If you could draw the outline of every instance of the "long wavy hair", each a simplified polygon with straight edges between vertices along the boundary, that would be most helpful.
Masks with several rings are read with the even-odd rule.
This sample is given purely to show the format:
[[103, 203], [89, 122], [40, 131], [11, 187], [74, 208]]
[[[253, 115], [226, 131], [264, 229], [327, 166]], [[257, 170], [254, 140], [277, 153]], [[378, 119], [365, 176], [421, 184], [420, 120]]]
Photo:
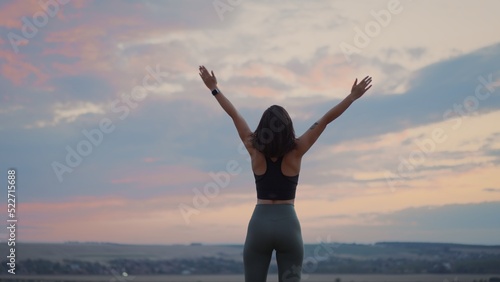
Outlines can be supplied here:
[[292, 121], [287, 111], [282, 107], [278, 105], [271, 105], [263, 114], [257, 127], [252, 136], [252, 146], [262, 153], [267, 157], [281, 157], [295, 148], [296, 144], [296, 139]]

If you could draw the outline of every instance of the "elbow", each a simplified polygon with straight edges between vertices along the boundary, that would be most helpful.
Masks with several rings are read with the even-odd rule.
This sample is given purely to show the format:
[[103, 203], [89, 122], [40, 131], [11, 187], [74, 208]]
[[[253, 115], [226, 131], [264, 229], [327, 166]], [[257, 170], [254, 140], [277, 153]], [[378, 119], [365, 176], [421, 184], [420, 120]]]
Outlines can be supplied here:
[[321, 128], [321, 129], [325, 129], [327, 125], [332, 121], [327, 119], [327, 118], [324, 117], [319, 120], [318, 119], [317, 126]]

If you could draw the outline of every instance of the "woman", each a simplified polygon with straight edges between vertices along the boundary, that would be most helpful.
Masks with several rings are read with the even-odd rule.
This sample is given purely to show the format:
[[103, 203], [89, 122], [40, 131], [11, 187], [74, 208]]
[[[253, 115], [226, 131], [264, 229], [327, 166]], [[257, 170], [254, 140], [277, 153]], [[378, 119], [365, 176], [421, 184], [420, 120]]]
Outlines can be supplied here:
[[264, 112], [256, 130], [252, 132], [244, 119], [232, 104], [217, 87], [217, 80], [212, 70], [210, 74], [204, 66], [199, 66], [199, 73], [205, 84], [228, 115], [232, 118], [239, 135], [251, 157], [251, 163], [257, 188], [257, 203], [249, 223], [244, 248], [245, 282], [257, 282], [266, 281], [269, 266], [273, 251], [275, 249], [279, 275], [279, 281], [300, 281], [301, 271], [304, 251], [300, 224], [294, 209], [294, 198], [299, 175], [302, 158], [315, 142], [329, 123], [341, 115], [354, 101], [362, 96], [371, 86], [372, 77], [367, 76], [358, 84], [356, 79], [348, 96], [311, 126], [301, 137], [295, 138], [293, 123], [285, 109], [281, 106], [273, 105]]

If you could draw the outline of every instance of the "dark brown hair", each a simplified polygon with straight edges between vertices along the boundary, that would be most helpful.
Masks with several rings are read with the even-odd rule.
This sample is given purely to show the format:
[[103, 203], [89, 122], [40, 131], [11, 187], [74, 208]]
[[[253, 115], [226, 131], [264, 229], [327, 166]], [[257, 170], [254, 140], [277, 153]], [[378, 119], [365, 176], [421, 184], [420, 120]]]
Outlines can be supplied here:
[[292, 121], [287, 111], [282, 107], [278, 105], [271, 105], [263, 114], [257, 127], [252, 136], [252, 146], [262, 153], [267, 157], [281, 157], [296, 147], [296, 139]]

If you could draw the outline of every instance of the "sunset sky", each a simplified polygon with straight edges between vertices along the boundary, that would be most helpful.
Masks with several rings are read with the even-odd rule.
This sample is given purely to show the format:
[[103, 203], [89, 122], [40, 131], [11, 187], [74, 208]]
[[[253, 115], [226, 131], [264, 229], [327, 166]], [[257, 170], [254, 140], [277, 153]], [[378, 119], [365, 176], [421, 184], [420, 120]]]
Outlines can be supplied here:
[[[354, 79], [373, 76], [373, 87], [328, 128], [303, 159], [295, 205], [306, 244], [320, 241], [370, 243], [381, 241], [411, 241], [500, 244], [500, 16], [500, 0], [465, 1], [449, 0], [278, 1], [250, 0], [86, 1], [69, 0], [0, 1], [0, 169], [3, 179], [0, 214], [7, 224], [7, 169], [17, 169], [17, 240], [35, 242], [94, 241], [140, 244], [243, 243], [248, 222], [256, 202], [255, 184], [248, 157], [232, 123], [200, 79], [197, 66], [204, 65], [215, 72], [221, 89], [246, 119], [254, 130], [263, 111], [275, 103], [288, 109], [298, 136], [349, 93]], [[0, 233], [2, 242], [8, 238], [6, 227]]]

